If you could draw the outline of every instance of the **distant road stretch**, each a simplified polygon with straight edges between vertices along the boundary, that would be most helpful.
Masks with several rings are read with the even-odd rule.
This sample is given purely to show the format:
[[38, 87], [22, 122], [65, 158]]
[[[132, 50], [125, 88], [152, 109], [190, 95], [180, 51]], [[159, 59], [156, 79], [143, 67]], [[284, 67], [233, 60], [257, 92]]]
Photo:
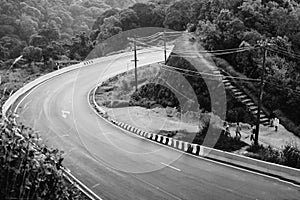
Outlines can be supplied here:
[[[89, 106], [87, 96], [90, 90], [97, 85], [103, 76], [108, 77], [127, 69], [127, 64], [132, 68], [133, 55], [119, 54], [110, 57], [109, 61], [98, 62], [87, 67], [61, 75], [48, 81], [32, 91], [22, 100], [16, 109], [20, 116], [18, 121], [32, 127], [39, 132], [45, 142], [49, 145], [64, 150], [65, 154], [64, 165], [69, 168], [74, 175], [103, 199], [129, 200], [138, 199], [160, 200], [165, 199], [185, 199], [194, 200], [198, 199], [209, 200], [214, 199], [218, 200], [265, 199], [276, 199], [299, 200], [300, 194], [300, 188], [271, 178], [243, 170], [183, 154], [179, 152], [150, 142], [128, 133], [124, 132], [100, 119]], [[152, 50], [138, 55], [139, 65], [147, 64], [163, 60], [163, 51]]]

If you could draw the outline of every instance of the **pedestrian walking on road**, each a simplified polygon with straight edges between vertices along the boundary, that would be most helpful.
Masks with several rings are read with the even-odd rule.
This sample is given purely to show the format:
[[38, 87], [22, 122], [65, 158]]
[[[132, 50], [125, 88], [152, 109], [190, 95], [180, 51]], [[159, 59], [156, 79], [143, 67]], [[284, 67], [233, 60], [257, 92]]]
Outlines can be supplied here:
[[241, 126], [239, 122], [238, 121], [236, 128], [236, 138], [239, 139], [241, 138]]
[[275, 116], [274, 121], [275, 130], [277, 133], [279, 124], [279, 119], [276, 117]]

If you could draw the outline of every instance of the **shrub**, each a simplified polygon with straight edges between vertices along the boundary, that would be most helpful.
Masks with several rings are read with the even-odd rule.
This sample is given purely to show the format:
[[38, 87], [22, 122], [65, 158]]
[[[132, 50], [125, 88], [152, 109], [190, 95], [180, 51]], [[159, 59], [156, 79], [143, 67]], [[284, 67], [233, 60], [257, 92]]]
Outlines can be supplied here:
[[74, 186], [67, 184], [66, 180], [63, 177], [61, 169], [60, 169], [63, 159], [60, 152], [56, 149], [49, 149], [46, 147], [38, 144], [39, 138], [32, 130], [23, 126], [19, 126], [15, 124], [13, 119], [11, 118], [8, 120], [0, 120], [0, 127], [1, 132], [0, 141], [0, 199], [76, 199], [80, 199], [80, 193]]
[[251, 145], [247, 150], [248, 152], [252, 152], [254, 154], [246, 154], [246, 156], [261, 160], [278, 164], [285, 165], [290, 167], [299, 168], [300, 170], [300, 150], [295, 147], [291, 145], [287, 145], [282, 151], [280, 150], [275, 149], [269, 146], [267, 147], [262, 146], [264, 145]]
[[300, 169], [300, 150], [295, 147], [291, 145], [286, 145], [283, 151], [284, 158], [285, 156], [284, 164], [291, 167], [298, 168]]

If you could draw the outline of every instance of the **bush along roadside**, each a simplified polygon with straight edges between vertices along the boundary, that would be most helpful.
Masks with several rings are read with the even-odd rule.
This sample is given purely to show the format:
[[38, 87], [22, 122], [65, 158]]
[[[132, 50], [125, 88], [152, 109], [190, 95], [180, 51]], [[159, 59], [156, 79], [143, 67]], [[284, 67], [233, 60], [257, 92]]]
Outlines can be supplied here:
[[32, 130], [22, 125], [17, 125], [12, 117], [8, 119], [0, 119], [0, 128], [1, 132], [0, 141], [0, 199], [70, 199], [74, 200], [81, 199], [87, 199], [75, 186], [67, 182], [63, 175], [62, 168], [62, 160], [63, 162], [62, 152], [56, 149], [50, 149], [40, 143], [41, 141], [38, 135]]
[[246, 154], [246, 156], [257, 159], [286, 166], [300, 169], [300, 150], [296, 147], [292, 145], [286, 145], [283, 150], [280, 150], [270, 147], [271, 146], [265, 147], [262, 145], [253, 145], [246, 149], [249, 153]]

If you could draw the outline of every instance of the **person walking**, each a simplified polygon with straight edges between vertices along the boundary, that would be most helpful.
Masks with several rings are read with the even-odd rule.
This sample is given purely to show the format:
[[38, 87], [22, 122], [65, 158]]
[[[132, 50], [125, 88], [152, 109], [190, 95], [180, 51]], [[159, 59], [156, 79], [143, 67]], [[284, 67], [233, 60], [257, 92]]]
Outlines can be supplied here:
[[270, 115], [270, 126], [273, 127], [274, 127], [274, 121], [275, 117], [276, 117], [274, 112], [272, 111]]
[[252, 142], [253, 140], [253, 143], [255, 139], [256, 127], [254, 124], [251, 129], [250, 142]]
[[226, 136], [231, 137], [230, 129], [228, 128], [230, 128], [229, 125], [230, 124], [227, 124], [225, 130]]
[[277, 133], [279, 124], [279, 119], [276, 117], [275, 116], [274, 121], [275, 130]]
[[238, 121], [236, 128], [236, 138], [239, 140], [241, 137], [241, 127], [239, 122]]

